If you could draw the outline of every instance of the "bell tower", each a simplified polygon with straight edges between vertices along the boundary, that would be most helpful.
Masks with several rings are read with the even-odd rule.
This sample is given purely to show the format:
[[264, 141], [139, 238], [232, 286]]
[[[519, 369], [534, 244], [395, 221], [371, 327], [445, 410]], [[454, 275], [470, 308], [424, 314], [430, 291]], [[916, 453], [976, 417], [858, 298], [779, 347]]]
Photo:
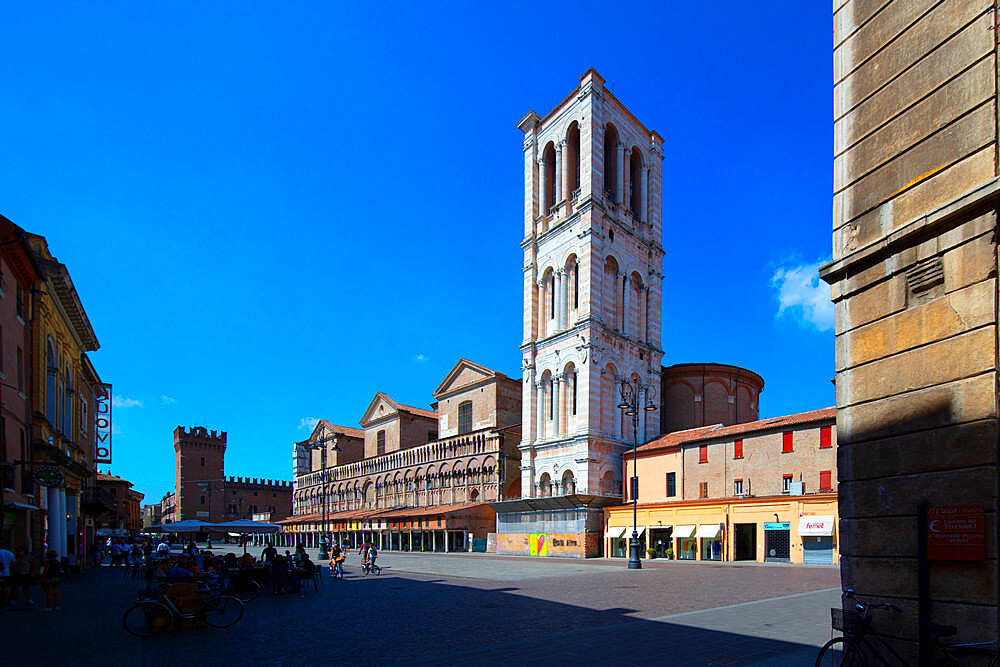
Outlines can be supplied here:
[[[580, 80], [580, 85], [544, 118], [530, 110], [517, 125], [524, 133], [524, 283], [522, 441], [522, 498], [580, 494], [621, 498], [622, 454], [633, 442], [632, 422], [618, 408], [621, 380], [638, 378], [644, 384], [659, 388], [662, 351], [660, 346], [662, 261], [661, 183], [662, 137], [645, 127], [607, 88], [598, 73], [590, 68]], [[659, 415], [641, 410], [637, 436], [640, 444], [659, 434]], [[658, 395], [640, 397], [660, 404]]]

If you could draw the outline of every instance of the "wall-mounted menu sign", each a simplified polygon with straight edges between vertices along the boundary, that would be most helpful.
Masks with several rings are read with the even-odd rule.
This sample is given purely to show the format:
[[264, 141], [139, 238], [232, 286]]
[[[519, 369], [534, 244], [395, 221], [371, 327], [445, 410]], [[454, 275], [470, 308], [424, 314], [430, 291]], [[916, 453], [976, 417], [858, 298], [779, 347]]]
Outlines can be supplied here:
[[927, 508], [927, 557], [931, 560], [985, 561], [985, 524], [984, 507], [980, 505], [961, 505], [959, 506], [932, 506]]

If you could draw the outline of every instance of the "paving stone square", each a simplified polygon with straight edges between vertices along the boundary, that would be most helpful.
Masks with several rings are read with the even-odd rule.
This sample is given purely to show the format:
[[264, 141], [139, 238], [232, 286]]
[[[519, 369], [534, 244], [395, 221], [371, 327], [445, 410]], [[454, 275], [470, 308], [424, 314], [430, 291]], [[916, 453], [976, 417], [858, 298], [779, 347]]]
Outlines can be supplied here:
[[326, 569], [320, 588], [282, 597], [267, 593], [247, 605], [243, 619], [231, 628], [183, 630], [141, 640], [125, 633], [120, 619], [144, 582], [124, 579], [120, 569], [103, 567], [71, 578], [63, 584], [63, 611], [47, 614], [17, 606], [0, 611], [6, 664], [142, 664], [289, 665], [347, 660], [352, 664], [449, 663], [508, 664], [541, 655], [579, 656], [588, 662], [618, 659], [631, 649], [665, 664], [808, 665], [830, 634], [828, 609], [839, 601], [839, 572], [834, 568], [686, 564], [648, 561], [641, 571], [627, 571], [624, 561], [535, 559], [470, 555], [391, 554], [382, 554], [383, 575], [363, 577], [352, 554], [344, 581], [333, 580]]

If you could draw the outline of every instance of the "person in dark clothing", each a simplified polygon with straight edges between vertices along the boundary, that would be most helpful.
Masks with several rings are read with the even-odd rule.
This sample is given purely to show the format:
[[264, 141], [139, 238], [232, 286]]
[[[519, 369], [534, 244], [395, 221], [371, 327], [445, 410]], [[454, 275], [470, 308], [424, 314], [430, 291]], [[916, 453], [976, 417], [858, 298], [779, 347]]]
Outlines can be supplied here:
[[266, 562], [272, 562], [278, 556], [278, 552], [272, 544], [268, 543], [267, 547], [263, 550], [262, 555], [262, 559]]

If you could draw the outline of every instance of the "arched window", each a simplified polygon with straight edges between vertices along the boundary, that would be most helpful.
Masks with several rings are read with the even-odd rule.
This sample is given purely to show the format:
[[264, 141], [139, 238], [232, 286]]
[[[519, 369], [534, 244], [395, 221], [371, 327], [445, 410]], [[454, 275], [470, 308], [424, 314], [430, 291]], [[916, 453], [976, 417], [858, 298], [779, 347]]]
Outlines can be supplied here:
[[551, 479], [548, 473], [543, 473], [539, 481], [539, 495], [542, 497], [549, 497], [552, 493], [552, 488]]
[[46, 418], [54, 429], [57, 427], [58, 408], [57, 385], [58, 366], [55, 342], [50, 335], [47, 342], [46, 363]]
[[556, 187], [556, 164], [555, 148], [553, 143], [549, 142], [545, 147], [542, 154], [544, 175], [543, 180], [544, 192], [540, 194], [543, 205], [541, 213], [543, 217], [547, 216], [550, 210], [556, 203], [555, 199]]
[[377, 433], [377, 448], [376, 455], [383, 455], [385, 452], [386, 430], [379, 430]]
[[603, 295], [603, 316], [605, 324], [615, 329], [619, 329], [619, 310], [618, 285], [619, 266], [614, 257], [609, 255], [606, 258], [604, 266]]
[[562, 480], [562, 495], [571, 495], [575, 494], [575, 479], [572, 470], [567, 470], [563, 473]]
[[628, 287], [628, 311], [627, 316], [628, 324], [624, 332], [640, 340], [643, 338], [643, 324], [645, 308], [644, 302], [644, 290], [642, 278], [637, 272], [633, 272], [630, 276]]
[[607, 471], [601, 480], [601, 495], [606, 496], [621, 496], [621, 484], [613, 471]]
[[617, 415], [621, 412], [616, 406], [618, 402], [617, 370], [614, 365], [609, 363], [605, 368], [601, 378], [601, 431], [610, 435], [615, 434], [615, 426], [618, 422]]
[[632, 148], [629, 164], [629, 207], [634, 214], [639, 218], [641, 210], [641, 202], [644, 195], [642, 191], [642, 156], [637, 146]]
[[73, 432], [73, 427], [74, 422], [73, 417], [73, 411], [74, 379], [72, 369], [68, 362], [65, 367], [65, 384], [62, 409], [63, 412], [62, 417], [63, 431], [72, 438]]
[[464, 401], [458, 405], [458, 433], [463, 434], [470, 433], [473, 429], [472, 401]]
[[564, 156], [569, 166], [569, 183], [570, 195], [574, 196], [580, 188], [581, 180], [580, 128], [578, 123], [575, 120], [570, 126], [567, 138], [567, 147], [568, 155]]
[[610, 123], [605, 127], [603, 164], [604, 176], [604, 187], [606, 192], [612, 201], [619, 202], [618, 193], [618, 178], [619, 180], [617, 158], [618, 152], [619, 136], [615, 127]]

